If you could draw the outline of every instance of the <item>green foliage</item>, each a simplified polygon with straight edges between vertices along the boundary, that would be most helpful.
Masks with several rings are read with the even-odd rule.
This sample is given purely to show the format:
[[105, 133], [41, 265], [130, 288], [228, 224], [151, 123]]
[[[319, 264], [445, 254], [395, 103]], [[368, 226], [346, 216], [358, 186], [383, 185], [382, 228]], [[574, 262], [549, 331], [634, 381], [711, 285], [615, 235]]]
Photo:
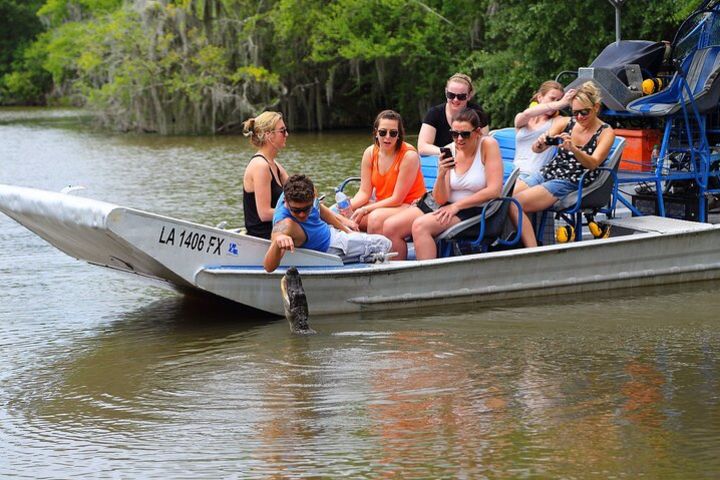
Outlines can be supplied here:
[[[392, 108], [401, 112], [410, 128], [416, 127], [428, 107], [441, 101], [445, 79], [459, 70], [474, 77], [480, 103], [493, 115], [492, 127], [507, 126], [542, 81], [554, 77], [559, 72], [585, 66], [614, 38], [614, 9], [606, 0], [263, 0], [35, 0], [28, 2], [0, 0], [0, 12], [11, 12], [6, 24], [28, 22], [26, 12], [37, 12], [50, 28], [43, 33], [35, 16], [29, 35], [13, 44], [11, 58], [0, 64], [0, 101], [32, 101], [51, 90], [57, 95], [73, 97], [98, 112], [101, 119], [115, 128], [168, 133], [225, 131], [248, 116], [268, 108], [282, 110], [291, 128], [318, 128], [369, 125], [379, 109]], [[622, 9], [622, 37], [670, 41], [679, 24], [702, 0], [626, 1]]]
[[42, 103], [44, 99], [44, 94], [49, 85], [41, 78], [43, 73], [30, 69], [30, 65], [26, 65], [25, 53], [35, 36], [43, 30], [42, 25], [35, 13], [42, 4], [43, 0], [0, 0], [0, 103]]
[[[487, 20], [486, 49], [472, 52], [462, 64], [462, 69], [473, 73], [475, 78], [481, 78], [477, 85], [479, 100], [492, 112], [494, 126], [509, 126], [515, 114], [526, 107], [531, 95], [542, 81], [554, 78], [560, 72], [588, 65], [606, 45], [615, 40], [615, 12], [607, 2], [567, 0], [536, 0], [532, 2], [521, 0], [498, 1], [498, 7]], [[687, 12], [689, 4], [679, 5], [671, 0], [648, 2], [631, 1], [625, 3], [621, 12], [622, 38], [654, 40], [672, 40], [672, 36]], [[690, 10], [700, 3], [696, 0]]]
[[57, 26], [68, 21], [80, 21], [117, 10], [123, 4], [122, 0], [47, 0], [37, 13], [53, 26]]
[[30, 1], [18, 0], [0, 0], [0, 75], [9, 72], [14, 59], [22, 57], [22, 50], [42, 29], [42, 25], [34, 13], [43, 2], [39, 0]]
[[72, 30], [73, 34], [54, 37], [50, 50], [56, 45], [71, 55], [50, 55], [47, 67], [58, 81], [69, 79], [65, 74], [70, 66], [74, 73], [72, 87], [85, 98], [89, 107], [97, 111], [103, 121], [119, 129], [159, 132], [163, 134], [186, 133], [211, 133], [232, 121], [234, 111], [244, 115], [254, 113], [256, 100], [248, 87], [265, 94], [258, 101], [263, 105], [279, 84], [277, 76], [261, 66], [239, 64], [234, 58], [234, 52], [220, 42], [225, 34], [233, 33], [225, 27], [203, 21], [222, 12], [225, 3], [205, 1], [198, 12], [196, 2], [161, 3], [153, 1], [143, 5], [127, 5], [111, 13], [96, 17], [92, 22], [69, 22], [54, 31]]

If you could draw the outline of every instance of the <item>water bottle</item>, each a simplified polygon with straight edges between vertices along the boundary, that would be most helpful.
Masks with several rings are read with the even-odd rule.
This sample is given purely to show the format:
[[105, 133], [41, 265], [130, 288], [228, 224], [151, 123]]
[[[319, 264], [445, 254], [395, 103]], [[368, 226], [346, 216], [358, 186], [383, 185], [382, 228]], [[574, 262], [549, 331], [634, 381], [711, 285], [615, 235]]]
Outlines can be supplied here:
[[335, 198], [337, 206], [339, 213], [348, 218], [352, 217], [353, 211], [350, 202], [349, 197], [342, 191], [336, 188]]
[[652, 149], [651, 156], [651, 164], [654, 169], [657, 166], [659, 158], [659, 147], [656, 143]]

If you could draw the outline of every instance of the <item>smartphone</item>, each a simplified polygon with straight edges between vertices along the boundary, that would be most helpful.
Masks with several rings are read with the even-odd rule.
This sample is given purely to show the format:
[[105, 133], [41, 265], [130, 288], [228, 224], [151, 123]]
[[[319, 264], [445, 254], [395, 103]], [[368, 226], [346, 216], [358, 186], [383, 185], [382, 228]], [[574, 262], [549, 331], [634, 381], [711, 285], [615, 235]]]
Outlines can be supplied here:
[[557, 137], [546, 137], [545, 142], [546, 145], [551, 146], [558, 146], [564, 143], [564, 139], [559, 136], [555, 136]]
[[444, 147], [440, 147], [440, 156], [442, 161], [443, 157], [446, 160], [451, 158], [452, 162], [449, 166], [452, 168], [454, 167], [454, 159], [451, 151], [450, 148]]

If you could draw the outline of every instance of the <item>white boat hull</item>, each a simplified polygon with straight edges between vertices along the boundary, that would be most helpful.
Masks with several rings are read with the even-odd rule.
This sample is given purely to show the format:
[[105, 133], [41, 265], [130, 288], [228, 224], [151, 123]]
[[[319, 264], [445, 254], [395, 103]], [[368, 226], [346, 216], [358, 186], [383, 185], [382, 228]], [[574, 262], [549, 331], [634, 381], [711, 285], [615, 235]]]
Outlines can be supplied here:
[[[645, 233], [623, 237], [575, 243], [418, 262], [399, 262], [357, 269], [350, 268], [300, 271], [312, 315], [436, 306], [465, 303], [495, 302], [502, 300], [655, 285], [720, 278], [720, 229], [714, 227], [695, 231], [670, 233]], [[203, 288], [241, 303], [250, 303], [262, 310], [281, 313], [276, 288], [282, 273], [271, 275], [255, 270], [236, 268], [210, 268], [199, 272], [196, 283]]]
[[[237, 233], [82, 197], [16, 186], [0, 185], [0, 210], [68, 255], [86, 262], [161, 281], [176, 289], [196, 288], [195, 277], [198, 271], [209, 266], [219, 265], [238, 266], [258, 265], [258, 259], [262, 260], [270, 241]], [[307, 250], [288, 255], [283, 265], [289, 265], [293, 262], [309, 266], [343, 265], [337, 257]]]
[[[624, 220], [628, 235], [552, 246], [423, 261], [394, 262], [371, 265], [344, 265], [334, 256], [301, 249], [283, 258], [283, 266], [297, 265], [301, 274], [311, 314], [336, 314], [469, 303], [495, 302], [501, 300], [655, 285], [720, 278], [720, 226], [651, 217]], [[280, 316], [283, 310], [279, 284], [285, 268], [267, 274], [260, 266], [269, 241], [228, 231], [84, 198], [32, 189], [0, 185], [0, 210], [66, 253], [87, 262], [159, 280], [179, 289], [199, 289]]]

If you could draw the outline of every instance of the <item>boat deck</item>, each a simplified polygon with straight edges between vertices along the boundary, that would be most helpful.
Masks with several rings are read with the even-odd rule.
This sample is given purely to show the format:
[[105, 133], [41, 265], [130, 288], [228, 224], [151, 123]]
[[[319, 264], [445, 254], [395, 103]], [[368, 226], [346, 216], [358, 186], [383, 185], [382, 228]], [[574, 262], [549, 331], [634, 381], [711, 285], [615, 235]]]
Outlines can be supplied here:
[[630, 217], [609, 219], [602, 222], [612, 226], [614, 234], [647, 233], [651, 232], [664, 234], [669, 233], [689, 232], [705, 230], [713, 228], [712, 224], [689, 221], [656, 216], [644, 216], [642, 217]]

